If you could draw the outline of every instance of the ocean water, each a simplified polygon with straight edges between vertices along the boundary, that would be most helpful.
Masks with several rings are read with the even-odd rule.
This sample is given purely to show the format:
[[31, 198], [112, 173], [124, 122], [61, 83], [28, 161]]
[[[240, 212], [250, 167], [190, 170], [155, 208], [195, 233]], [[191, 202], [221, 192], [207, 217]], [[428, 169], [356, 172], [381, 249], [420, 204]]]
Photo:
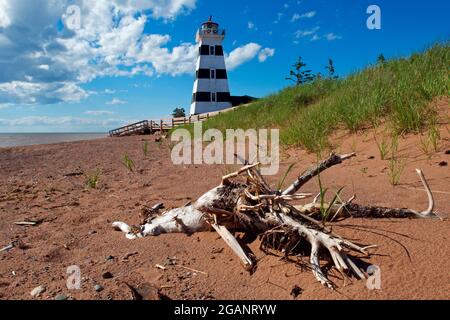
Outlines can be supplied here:
[[108, 133], [0, 133], [0, 148], [20, 146], [24, 146], [44, 144], [49, 144], [63, 142], [69, 142], [85, 140], [90, 140], [108, 137]]

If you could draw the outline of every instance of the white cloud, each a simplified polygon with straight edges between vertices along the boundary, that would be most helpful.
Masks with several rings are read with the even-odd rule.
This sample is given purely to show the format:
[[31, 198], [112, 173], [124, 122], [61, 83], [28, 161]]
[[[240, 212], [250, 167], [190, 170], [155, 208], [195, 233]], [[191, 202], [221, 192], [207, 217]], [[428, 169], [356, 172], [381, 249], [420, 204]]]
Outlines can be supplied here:
[[326, 40], [330, 41], [342, 39], [342, 37], [333, 33], [327, 33], [329, 34], [325, 34], [324, 36]]
[[0, 0], [0, 29], [1, 27], [5, 28], [9, 26], [11, 22], [8, 14], [9, 8], [10, 10], [8, 2], [5, 0]]
[[269, 56], [270, 57], [273, 57], [275, 53], [275, 49], [268, 48], [264, 48], [259, 52], [258, 57], [259, 62], [263, 62], [267, 60]]
[[253, 22], [249, 21], [248, 24], [248, 29], [253, 30], [257, 30], [257, 28], [255, 24]]
[[321, 28], [317, 26], [311, 29], [305, 30], [298, 30], [294, 33], [296, 38], [301, 38], [315, 34], [315, 33]]
[[118, 98], [113, 98], [113, 99], [105, 104], [110, 105], [121, 105], [129, 103], [127, 102], [129, 101], [125, 101]]
[[[149, 17], [170, 21], [182, 14], [186, 14], [195, 8], [196, 0], [62, 0], [55, 1], [0, 0], [0, 86], [0, 103], [45, 104], [82, 99], [89, 95], [79, 86], [98, 77], [144, 75], [149, 76], [165, 74], [176, 75], [191, 72], [195, 66], [194, 44], [183, 44], [170, 49], [166, 47], [171, 38], [167, 35], [145, 35], [144, 29]], [[81, 7], [81, 26], [78, 30], [58, 29], [57, 24], [71, 4]], [[155, 42], [156, 37], [164, 41]], [[74, 96], [68, 94], [71, 89]]]
[[250, 43], [243, 46], [241, 46], [232, 51], [229, 55], [226, 55], [225, 59], [226, 65], [228, 70], [233, 70], [239, 66], [253, 59], [257, 56], [259, 61], [262, 62], [266, 61], [268, 57], [272, 57], [275, 53], [275, 49], [267, 48], [262, 49], [262, 46], [256, 43]]
[[308, 12], [301, 14], [296, 13], [292, 16], [291, 21], [292, 22], [294, 22], [301, 19], [310, 18], [314, 17], [316, 15], [316, 11], [311, 11], [309, 12]]
[[13, 103], [34, 104], [38, 102], [47, 104], [56, 103], [61, 101], [72, 102], [76, 102], [89, 96], [89, 94], [77, 85], [69, 82], [39, 83], [20, 81], [12, 81], [7, 83], [0, 83], [0, 103]]
[[230, 54], [226, 56], [226, 63], [227, 69], [232, 70], [236, 68], [240, 65], [244, 63], [253, 59], [258, 53], [262, 49], [261, 45], [254, 43], [250, 43], [243, 46], [237, 48], [233, 50]]
[[316, 34], [314, 34], [314, 35], [311, 39], [311, 41], [316, 41], [321, 39], [321, 37]]
[[294, 22], [300, 19], [300, 14], [296, 13], [292, 16], [291, 21], [292, 22]]
[[111, 115], [115, 114], [115, 112], [103, 110], [96, 110], [92, 111], [87, 111], [83, 113], [87, 115], [98, 116]]

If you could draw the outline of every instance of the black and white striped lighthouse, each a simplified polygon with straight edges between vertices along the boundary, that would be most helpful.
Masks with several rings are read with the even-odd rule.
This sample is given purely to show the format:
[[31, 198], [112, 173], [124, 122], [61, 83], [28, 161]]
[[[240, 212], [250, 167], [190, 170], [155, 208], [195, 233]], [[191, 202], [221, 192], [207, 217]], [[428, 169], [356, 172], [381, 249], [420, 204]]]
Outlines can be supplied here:
[[190, 110], [190, 114], [192, 115], [217, 111], [228, 108], [232, 106], [225, 63], [224, 54], [222, 43], [225, 37], [225, 30], [219, 28], [219, 24], [213, 22], [211, 16], [208, 21], [202, 24], [196, 35], [196, 40], [199, 45], [199, 55], [196, 68], [196, 76], [193, 89], [192, 101]]

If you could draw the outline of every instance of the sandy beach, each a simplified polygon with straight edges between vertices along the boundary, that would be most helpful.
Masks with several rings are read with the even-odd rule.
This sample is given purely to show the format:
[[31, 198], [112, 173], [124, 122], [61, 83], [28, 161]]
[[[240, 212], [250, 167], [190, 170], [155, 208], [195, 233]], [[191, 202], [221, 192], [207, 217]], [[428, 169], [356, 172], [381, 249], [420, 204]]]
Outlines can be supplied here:
[[[210, 166], [204, 165], [174, 166], [170, 158], [170, 140], [156, 143], [151, 135], [0, 149], [0, 248], [14, 242], [14, 248], [0, 253], [0, 299], [54, 299], [58, 294], [73, 299], [133, 299], [131, 287], [140, 289], [145, 298], [156, 299], [158, 289], [161, 296], [172, 299], [293, 299], [291, 292], [295, 285], [303, 289], [296, 299], [450, 299], [450, 244], [450, 224], [448, 220], [405, 220], [385, 219], [375, 220], [347, 219], [333, 226], [333, 231], [362, 243], [378, 245], [373, 256], [365, 261], [381, 267], [381, 290], [368, 290], [365, 281], [343, 278], [332, 270], [328, 274], [338, 287], [333, 291], [321, 286], [310, 272], [275, 256], [266, 256], [260, 251], [258, 239], [246, 243], [259, 260], [254, 274], [246, 272], [232, 252], [214, 232], [199, 233], [189, 236], [182, 234], [168, 234], [131, 241], [111, 228], [111, 222], [119, 220], [138, 225], [142, 206], [163, 202], [167, 208], [181, 206], [217, 185], [226, 171], [223, 165]], [[410, 135], [400, 141], [399, 152], [407, 161], [398, 186], [391, 186], [387, 174], [387, 161], [381, 160], [371, 133], [334, 138], [341, 141], [338, 152], [356, 151], [358, 156], [323, 173], [323, 183], [332, 189], [345, 185], [344, 198], [356, 193], [358, 203], [392, 207], [407, 207], [423, 211], [427, 205], [427, 198], [414, 168], [422, 168], [434, 193], [437, 212], [445, 219], [450, 211], [449, 194], [450, 175], [447, 163], [450, 159], [449, 130], [442, 126], [440, 151], [429, 158], [420, 150], [418, 136]], [[287, 182], [315, 162], [315, 156], [299, 150], [292, 149], [283, 151], [280, 176], [292, 162], [297, 164], [288, 177]], [[80, 291], [66, 288], [67, 266], [76, 265], [81, 268], [82, 284]], [[86, 178], [98, 170], [100, 174], [97, 189], [86, 189]], [[137, 166], [134, 172], [127, 171], [121, 160], [127, 153]], [[316, 179], [308, 183], [301, 191], [316, 193], [318, 188]], [[39, 298], [34, 298], [29, 294], [37, 285], [47, 288]], [[37, 226], [21, 226], [14, 223], [20, 221], [41, 221]], [[141, 148], [144, 141], [149, 141], [149, 154], [145, 156]], [[93, 288], [97, 283], [105, 289], [98, 292]], [[276, 183], [279, 177], [270, 177], [269, 182]], [[189, 268], [176, 267], [167, 261]], [[154, 266], [167, 265], [165, 270]]]

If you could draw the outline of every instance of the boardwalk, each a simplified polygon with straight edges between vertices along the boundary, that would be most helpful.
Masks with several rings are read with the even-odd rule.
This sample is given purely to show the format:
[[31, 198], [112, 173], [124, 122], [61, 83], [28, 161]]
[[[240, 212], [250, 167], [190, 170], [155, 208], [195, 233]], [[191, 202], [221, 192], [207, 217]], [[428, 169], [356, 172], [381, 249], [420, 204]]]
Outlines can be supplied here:
[[153, 120], [145, 120], [132, 124], [112, 130], [108, 133], [110, 137], [120, 137], [125, 136], [136, 135], [153, 134], [157, 132], [165, 132], [170, 130], [178, 126], [190, 124], [197, 122], [202, 122], [207, 120], [211, 117], [234, 109], [236, 108], [231, 108], [225, 110], [209, 113], [186, 117], [165, 119]]

